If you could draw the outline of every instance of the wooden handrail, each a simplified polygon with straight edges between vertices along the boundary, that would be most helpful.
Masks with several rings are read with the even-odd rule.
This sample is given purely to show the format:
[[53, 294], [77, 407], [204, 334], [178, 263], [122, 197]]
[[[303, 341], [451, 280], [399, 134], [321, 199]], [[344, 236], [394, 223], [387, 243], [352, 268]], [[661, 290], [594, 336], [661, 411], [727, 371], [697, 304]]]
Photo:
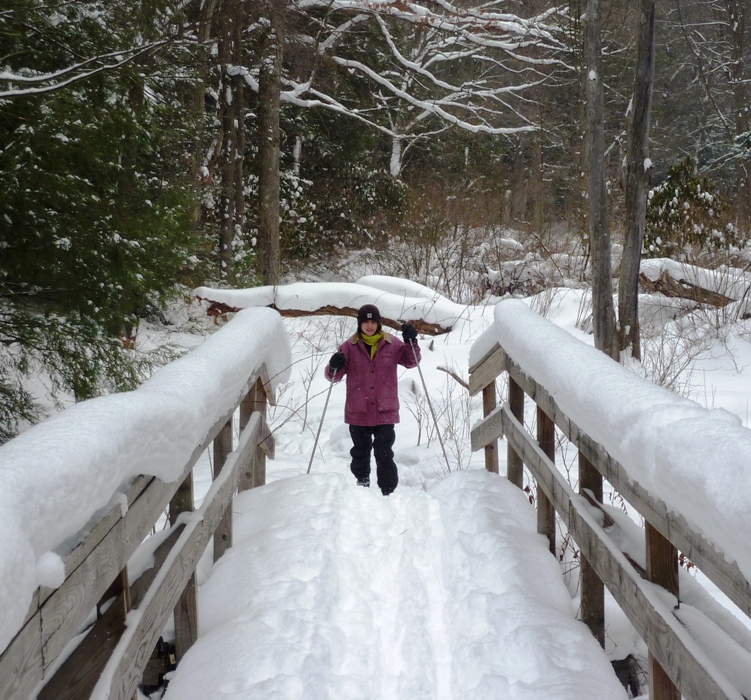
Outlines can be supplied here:
[[[253, 422], [252, 431], [258, 442], [252, 446], [252, 459], [244, 459], [239, 469], [234, 469], [239, 480], [244, 475], [246, 488], [264, 483], [261, 479], [248, 478], [248, 472], [265, 474], [265, 468], [256, 464], [268, 454], [273, 455], [273, 440], [265, 421], [265, 404], [267, 400], [273, 404], [273, 395], [267, 389], [269, 383], [266, 369], [264, 365], [247, 382], [245, 389], [232, 408], [216, 422], [193, 452], [180, 477], [173, 482], [165, 483], [155, 477], [143, 476], [137, 477], [126, 492], [128, 508], [124, 515], [118, 502], [89, 527], [76, 545], [61, 555], [65, 565], [66, 579], [58, 589], [38, 589], [34, 595], [25, 623], [0, 657], [0, 700], [26, 700], [39, 683], [46, 679], [57, 658], [72, 638], [79, 633], [86, 619], [113, 582], [123, 573], [130, 558], [152, 529], [203, 453], [231, 420], [236, 410], [252, 394], [259, 418]], [[142, 654], [137, 654], [128, 663], [128, 678], [140, 677], [144, 669]], [[148, 638], [146, 659], [157, 639]]]
[[[475, 425], [471, 433], [472, 450], [476, 451], [506, 435], [510, 452], [519, 457], [532, 473], [546, 500], [550, 500], [585, 557], [599, 578], [609, 589], [673, 684], [688, 698], [742, 698], [720, 671], [696, 646], [687, 631], [657, 596], [650, 596], [638, 572], [612, 542], [592, 514], [592, 505], [575, 493], [533, 437], [527, 432], [507, 402], [491, 412]], [[637, 510], [660, 537], [685, 554], [745, 613], [751, 617], [751, 586], [735, 563], [728, 563], [721, 551], [717, 549], [680, 514], [668, 509], [665, 503], [630, 478], [625, 468], [609, 455], [606, 449], [587, 435], [564, 413], [546, 389], [526, 373], [497, 344], [470, 368], [469, 393], [474, 396], [491, 384], [504, 372], [508, 372], [509, 384], [518, 386], [535, 401], [541, 414], [551, 420], [580, 451], [581, 455]], [[668, 689], [654, 698], [672, 697]]]

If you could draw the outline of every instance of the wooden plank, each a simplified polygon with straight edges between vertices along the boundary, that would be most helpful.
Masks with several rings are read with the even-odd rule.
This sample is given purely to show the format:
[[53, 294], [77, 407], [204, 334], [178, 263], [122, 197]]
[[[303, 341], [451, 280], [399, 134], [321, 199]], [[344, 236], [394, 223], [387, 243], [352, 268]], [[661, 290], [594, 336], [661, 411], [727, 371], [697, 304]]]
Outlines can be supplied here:
[[554, 421], [564, 434], [631, 505], [664, 536], [670, 541], [686, 556], [747, 615], [751, 618], [751, 586], [735, 562], [729, 563], [718, 549], [691, 526], [683, 515], [669, 510], [664, 502], [653, 496], [630, 477], [622, 465], [612, 458], [602, 446], [593, 440], [563, 413], [544, 388], [523, 372], [509, 357], [507, 363], [509, 377], [519, 384]]
[[[581, 618], [604, 649], [605, 643], [605, 606], [604, 585], [597, 575], [594, 569], [586, 557], [581, 554], [580, 579]], [[592, 499], [597, 503], [602, 503], [603, 493], [603, 478], [583, 454], [579, 453], [578, 459], [579, 473], [579, 494], [586, 493], [588, 500]]]
[[[96, 525], [89, 536], [78, 544], [65, 558], [67, 578], [62, 586], [46, 593], [46, 600], [27, 620], [24, 626], [0, 657], [0, 679], [18, 676], [19, 681], [7, 685], [7, 694], [2, 700], [27, 700], [28, 686], [24, 679], [33, 678], [32, 687], [40, 680], [37, 670], [40, 666], [45, 669], [52, 665], [61, 651], [80, 630], [86, 618], [164, 510], [173, 493], [227, 419], [226, 415], [211, 428], [202, 444], [195, 449], [180, 479], [172, 484], [166, 484], [153, 477], [139, 476], [127, 491], [128, 498], [135, 498], [124, 518], [118, 504], [103, 516], [104, 526]], [[35, 647], [29, 642], [37, 638], [38, 643]], [[102, 530], [107, 527], [108, 531], [102, 537]], [[9, 694], [13, 688], [17, 689], [13, 695]], [[28, 626], [30, 632], [22, 632]]]
[[[678, 599], [679, 595], [679, 566], [677, 549], [653, 527], [647, 522], [645, 526], [646, 550], [646, 573], [649, 581], [663, 587]], [[649, 657], [650, 681], [650, 700], [680, 700], [680, 694], [678, 688], [672, 681], [655, 656], [650, 652]]]
[[[0, 657], [0, 679], [13, 678], [13, 682], [2, 683], [3, 700], [26, 700], [30, 690], [41, 680], [39, 670], [50, 666], [71, 638], [78, 633], [85, 619], [161, 514], [171, 495], [237, 407], [232, 407], [209, 431], [202, 443], [195, 449], [179, 480], [168, 486], [148, 475], [137, 477], [126, 492], [131, 509], [124, 519], [119, 505], [113, 506], [93, 526], [84, 528], [89, 534], [84, 538], [74, 539], [75, 544], [64, 543], [59, 551], [65, 563], [66, 581], [59, 589], [41, 589], [36, 592], [24, 625]], [[265, 394], [269, 385], [265, 364], [249, 380], [244, 394], [260, 380]], [[273, 393], [269, 392], [266, 397], [273, 403]], [[273, 450], [273, 438], [267, 449]]]
[[[484, 446], [485, 455], [485, 469], [492, 473], [499, 474], [498, 443], [497, 438]], [[488, 415], [497, 407], [496, 392], [496, 382], [495, 380], [482, 389], [483, 401], [483, 411], [484, 417]]]
[[500, 344], [496, 342], [485, 354], [485, 355], [478, 360], [472, 365], [469, 368], [469, 374], [471, 374], [477, 370], [482, 364], [500, 348]]
[[[197, 586], [196, 586], [195, 573], [189, 580], [174, 610], [175, 640], [175, 655], [178, 662], [197, 639], [198, 627]], [[181, 513], [193, 512], [195, 504], [194, 497], [193, 476], [192, 471], [182, 483], [170, 502], [170, 523], [173, 528]]]
[[40, 652], [41, 646], [41, 632], [39, 618], [37, 614], [31, 622], [27, 623], [17, 634], [3, 655], [0, 667], [0, 700], [26, 700], [43, 677], [43, 659]]
[[502, 407], [497, 407], [481, 421], [475, 424], [470, 434], [471, 445], [471, 449], [474, 453], [493, 441], [503, 437], [503, 428]]
[[244, 466], [253, 456], [262, 427], [262, 415], [254, 414], [242, 434], [238, 449], [229, 459], [198, 510], [192, 517], [143, 600], [137, 624], [127, 630], [128, 640], [124, 645], [110, 685], [110, 700], [131, 700], [145, 668], [155, 643], [187, 582], [193, 572], [209, 540], [231, 501]]
[[659, 662], [678, 686], [682, 694], [689, 700], [721, 699], [742, 700], [742, 697], [704, 654], [699, 652], [699, 659], [690, 651], [699, 649], [687, 631], [664, 604], [659, 595], [643, 585], [639, 574], [617, 548], [587, 509], [586, 502], [575, 494], [565, 479], [515, 418], [506, 403], [503, 410], [504, 432], [508, 441], [512, 442], [537, 481], [538, 487], [542, 488], [567, 526], [572, 536], [635, 628]]
[[505, 371], [506, 354], [500, 346], [496, 345], [477, 365], [470, 369], [469, 382], [469, 392], [470, 396], [476, 395], [486, 386], [495, 380], [499, 375]]
[[[556, 557], [556, 536], [555, 509], [553, 503], [544, 490], [538, 489], [536, 497], [537, 519], [537, 531], [548, 539], [550, 552]], [[555, 427], [553, 422], [541, 408], [537, 406], [537, 437], [539, 445], [552, 464], [555, 460]]]
[[[233, 430], [232, 419], [230, 418], [215, 439], [213, 445], [214, 480], [218, 477], [225, 463], [233, 448]], [[230, 503], [214, 533], [214, 562], [216, 562], [232, 544], [232, 509]]]
[[[508, 402], [512, 413], [523, 426], [524, 421], [524, 403], [525, 395], [521, 386], [509, 376], [508, 379]], [[521, 489], [523, 486], [523, 463], [520, 456], [516, 454], [511, 445], [507, 443], [507, 479]]]
[[[85, 638], [60, 667], [39, 693], [38, 700], [81, 700], [90, 696], [103, 670], [126, 628], [125, 621], [118, 608], [122, 609], [125, 605], [124, 597], [121, 593], [113, 603], [93, 625]], [[154, 552], [154, 566], [146, 570], [132, 586], [130, 592], [131, 601], [134, 607], [138, 606], [185, 526], [180, 525], [173, 530]]]

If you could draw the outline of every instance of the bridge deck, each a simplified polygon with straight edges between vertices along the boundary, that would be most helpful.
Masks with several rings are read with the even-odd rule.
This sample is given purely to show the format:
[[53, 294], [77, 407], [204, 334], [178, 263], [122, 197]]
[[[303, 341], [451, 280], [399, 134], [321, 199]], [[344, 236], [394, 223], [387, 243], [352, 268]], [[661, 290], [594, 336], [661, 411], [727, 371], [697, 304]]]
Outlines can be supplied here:
[[[502, 478], [480, 470], [456, 473], [426, 489], [403, 485], [387, 499], [375, 488], [358, 488], [345, 468], [282, 479], [239, 496], [235, 502], [235, 542], [201, 588], [199, 640], [180, 664], [165, 696], [166, 700], [202, 698], [350, 698], [472, 700], [508, 698], [592, 700], [626, 697], [606, 658], [586, 627], [574, 619], [572, 602], [555, 559], [548, 553], [546, 540], [535, 533], [534, 513], [525, 494]], [[273, 468], [284, 472], [284, 456], [279, 454]]]

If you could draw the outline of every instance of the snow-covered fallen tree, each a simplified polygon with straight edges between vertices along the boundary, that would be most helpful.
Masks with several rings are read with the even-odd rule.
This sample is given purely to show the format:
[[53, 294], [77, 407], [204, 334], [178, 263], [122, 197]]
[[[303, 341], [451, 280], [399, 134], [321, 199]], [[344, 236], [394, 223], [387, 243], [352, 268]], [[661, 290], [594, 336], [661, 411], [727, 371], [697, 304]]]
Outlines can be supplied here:
[[666, 258], [645, 259], [641, 263], [641, 285], [652, 291], [659, 292], [668, 296], [685, 298], [718, 306], [725, 306], [733, 302], [745, 301], [751, 289], [751, 274], [739, 269], [722, 266], [715, 269], [708, 269]]
[[362, 278], [356, 283], [317, 283], [301, 282], [288, 285], [270, 286], [234, 290], [199, 287], [192, 292], [196, 298], [211, 302], [208, 313], [217, 314], [232, 312], [249, 307], [268, 306], [278, 311], [282, 316], [335, 315], [356, 317], [359, 307], [365, 304], [377, 304], [382, 316], [382, 324], [398, 330], [403, 322], [410, 321], [422, 334], [435, 335], [449, 332], [460, 318], [466, 315], [467, 307], [456, 303], [420, 284], [386, 276], [371, 275]]

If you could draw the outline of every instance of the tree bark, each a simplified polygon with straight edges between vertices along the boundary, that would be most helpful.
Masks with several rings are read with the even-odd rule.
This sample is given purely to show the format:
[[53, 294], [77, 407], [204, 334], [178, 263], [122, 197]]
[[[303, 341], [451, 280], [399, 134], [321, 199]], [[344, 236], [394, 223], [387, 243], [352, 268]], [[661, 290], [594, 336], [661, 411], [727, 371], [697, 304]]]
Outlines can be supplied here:
[[220, 162], [220, 174], [221, 180], [219, 210], [219, 252], [220, 278], [232, 281], [232, 244], [234, 236], [235, 208], [235, 161], [237, 154], [237, 131], [236, 110], [234, 99], [232, 68], [235, 54], [235, 25], [239, 19], [236, 15], [237, 3], [233, 0], [225, 0], [220, 17], [219, 26], [218, 49], [221, 72], [220, 97], [220, 118], [223, 135]]
[[[233, 176], [234, 222], [235, 236], [243, 232], [245, 226], [244, 171], [245, 137], [245, 98], [244, 94], [245, 84], [244, 76], [237, 70], [232, 78], [233, 106], [236, 134], [236, 146], [233, 167], [234, 171]], [[244, 25], [242, 13], [242, 3], [237, 0], [237, 19], [233, 28], [233, 61], [235, 67], [243, 65], [242, 50], [242, 34]]]
[[612, 290], [611, 255], [608, 215], [608, 201], [605, 175], [604, 156], [604, 91], [602, 77], [600, 18], [599, 0], [588, 0], [586, 14], [585, 54], [586, 66], [586, 130], [587, 180], [589, 200], [588, 230], [591, 256], [592, 286], [592, 307], [595, 347], [613, 357], [617, 357], [617, 346], [615, 340], [615, 315]]
[[648, 172], [650, 168], [648, 143], [654, 70], [654, 37], [655, 9], [654, 0], [641, 0], [641, 5], [635, 86], [631, 104], [628, 131], [625, 207], [626, 227], [619, 285], [619, 346], [621, 351], [628, 350], [634, 358], [640, 359], [640, 338], [638, 316], [638, 281], [645, 221], [648, 180]]
[[736, 213], [737, 225], [744, 227], [751, 222], [751, 159], [748, 152], [751, 147], [751, 119], [749, 113], [749, 103], [744, 76], [744, 43], [747, 0], [728, 0], [728, 7], [732, 40], [730, 74], [735, 116], [735, 134], [740, 141], [739, 145], [743, 150], [737, 161], [736, 172]]
[[280, 131], [279, 126], [281, 83], [286, 7], [286, 0], [269, 0], [265, 5], [268, 29], [262, 42], [261, 69], [259, 77], [258, 114], [259, 161], [258, 272], [265, 285], [276, 285], [279, 281], [280, 253], [279, 210], [280, 173]]

